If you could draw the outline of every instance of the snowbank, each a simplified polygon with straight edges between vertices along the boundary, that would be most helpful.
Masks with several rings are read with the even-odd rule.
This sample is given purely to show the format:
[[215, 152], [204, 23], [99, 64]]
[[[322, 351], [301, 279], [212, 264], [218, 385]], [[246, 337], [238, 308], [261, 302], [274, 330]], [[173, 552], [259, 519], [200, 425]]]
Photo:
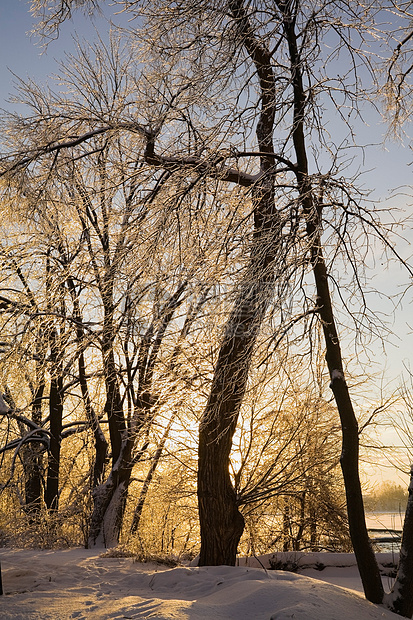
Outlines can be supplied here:
[[[328, 577], [331, 571], [353, 572], [356, 568], [348, 565], [344, 568], [326, 568], [322, 571], [309, 568], [319, 576], [317, 580], [300, 574], [245, 566], [233, 567], [181, 567], [170, 569], [161, 566], [135, 563], [132, 558], [118, 558], [102, 557], [94, 550], [75, 549], [59, 551], [0, 549], [0, 557], [5, 595], [0, 599], [2, 620], [96, 620], [129, 618], [140, 620], [285, 620], [293, 618], [303, 620], [343, 620], [349, 618], [364, 620], [398, 618], [393, 614], [381, 607], [368, 603], [359, 594], [319, 580], [322, 575]], [[325, 566], [327, 554], [322, 554]]]

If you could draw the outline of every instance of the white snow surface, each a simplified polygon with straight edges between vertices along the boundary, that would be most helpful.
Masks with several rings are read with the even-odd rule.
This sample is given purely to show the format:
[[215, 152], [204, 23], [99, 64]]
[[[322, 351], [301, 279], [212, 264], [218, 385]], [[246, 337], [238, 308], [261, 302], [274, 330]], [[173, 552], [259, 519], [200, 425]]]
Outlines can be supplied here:
[[166, 620], [354, 620], [391, 619], [400, 618], [384, 608], [365, 601], [361, 593], [361, 586], [354, 563], [345, 557], [340, 567], [328, 565], [327, 554], [322, 554], [324, 569], [306, 568], [301, 559], [301, 574], [246, 566], [228, 567], [177, 567], [171, 569], [161, 565], [136, 563], [132, 558], [102, 557], [100, 551], [83, 549], [55, 550], [34, 550], [1, 548], [0, 553], [4, 595], [0, 599], [0, 619], [5, 620], [101, 620], [105, 619]]

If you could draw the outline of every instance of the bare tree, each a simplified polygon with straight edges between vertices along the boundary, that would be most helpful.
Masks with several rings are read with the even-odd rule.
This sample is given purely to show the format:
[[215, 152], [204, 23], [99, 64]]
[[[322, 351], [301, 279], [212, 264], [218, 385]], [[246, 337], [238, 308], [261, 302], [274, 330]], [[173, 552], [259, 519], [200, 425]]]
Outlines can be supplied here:
[[410, 2], [389, 2], [388, 11], [392, 19], [398, 24], [398, 28], [392, 35], [392, 43], [393, 49], [390, 58], [384, 62], [384, 68], [386, 72], [386, 79], [384, 89], [386, 109], [385, 118], [396, 135], [400, 135], [400, 131], [405, 131], [410, 119], [410, 110], [412, 90], [413, 58], [413, 14]]
[[[198, 486], [201, 533], [201, 564], [233, 564], [244, 525], [229, 468], [232, 442], [262, 326], [274, 297], [278, 305], [280, 322], [295, 325], [293, 314], [302, 303], [298, 317], [313, 315], [324, 332], [327, 367], [343, 430], [342, 468], [345, 481], [350, 532], [367, 599], [380, 604], [384, 600], [381, 579], [367, 533], [358, 468], [359, 454], [359, 428], [346, 377], [337, 321], [337, 308], [347, 303], [346, 282], [339, 270], [353, 272], [354, 291], [361, 291], [362, 310], [356, 318], [357, 329], [374, 325], [363, 298], [358, 241], [359, 235], [372, 234], [390, 250], [385, 231], [375, 211], [366, 209], [353, 184], [344, 178], [341, 155], [353, 142], [352, 114], [361, 114], [361, 102], [367, 99], [359, 74], [375, 74], [363, 45], [377, 27], [375, 11], [387, 5], [366, 8], [349, 2], [338, 5], [285, 1], [245, 3], [241, 0], [219, 3], [167, 4], [160, 2], [129, 2], [123, 5], [140, 16], [146, 30], [157, 34], [147, 41], [142, 33], [136, 32], [137, 49], [145, 51], [150, 70], [141, 84], [147, 101], [153, 101], [153, 108], [145, 114], [127, 105], [116, 118], [98, 114], [86, 121], [75, 109], [61, 121], [55, 113], [55, 135], [29, 151], [25, 143], [4, 159], [5, 175], [18, 175], [42, 158], [64, 158], [72, 148], [93, 148], [95, 142], [113, 135], [133, 135], [141, 146], [136, 155], [154, 170], [182, 182], [185, 187], [201, 180], [214, 186], [238, 186], [238, 199], [248, 204], [250, 227], [243, 272], [223, 332], [208, 399], [200, 424]], [[386, 604], [402, 615], [411, 615], [410, 553], [403, 550], [399, 580]], [[336, 148], [334, 140], [325, 129], [323, 113], [326, 100], [330, 100], [335, 118], [343, 120], [345, 135], [337, 131], [342, 148]], [[124, 431], [120, 409], [115, 407], [113, 422], [117, 433]], [[344, 76], [333, 66], [338, 58], [349, 67]], [[111, 308], [110, 301], [106, 324], [108, 341], [111, 345]], [[115, 386], [108, 386], [114, 404], [118, 400]], [[66, 14], [56, 13], [54, 23], [57, 27]], [[53, 1], [42, 5], [62, 8], [63, 3]], [[119, 456], [124, 447], [112, 441]], [[309, 273], [314, 277], [315, 289], [310, 286]]]
[[[6, 444], [1, 450], [14, 450], [21, 456], [25, 473], [25, 509], [33, 516], [38, 515], [41, 507], [44, 485], [44, 501], [49, 509], [56, 510], [58, 506], [60, 453], [63, 428], [63, 403], [65, 396], [63, 381], [62, 351], [67, 343], [67, 336], [65, 328], [65, 312], [62, 306], [62, 290], [56, 290], [56, 281], [50, 270], [50, 257], [47, 249], [33, 248], [27, 235], [27, 252], [20, 253], [18, 247], [5, 244], [2, 249], [4, 274], [8, 276], [8, 281], [4, 281], [8, 297], [3, 297], [4, 343], [8, 355], [15, 359], [16, 354], [25, 367], [23, 374], [29, 393], [29, 399], [25, 407], [31, 411], [30, 415], [16, 411], [15, 398], [19, 389], [15, 381], [7, 382], [6, 391], [11, 409], [6, 413], [18, 426], [21, 437]], [[47, 455], [47, 467], [45, 459], [45, 448]], [[13, 358], [10, 367], [16, 362]], [[35, 270], [32, 263], [37, 263]]]
[[279, 353], [268, 366], [252, 372], [234, 440], [233, 452], [231, 457], [236, 493], [246, 521], [250, 547], [249, 552], [266, 553], [276, 550], [323, 549], [348, 550], [350, 545], [345, 507], [345, 496], [339, 469], [340, 445], [340, 429], [336, 419], [336, 409], [321, 396], [324, 382], [314, 386], [314, 375], [305, 369], [302, 357], [297, 357], [295, 364], [290, 350], [285, 359]]
[[[71, 349], [55, 351], [52, 357], [72, 375], [71, 389], [79, 389], [87, 419], [82, 428], [93, 431], [96, 451], [92, 481], [94, 504], [90, 525], [89, 545], [104, 544], [111, 547], [118, 542], [132, 470], [149, 448], [149, 432], [156, 412], [168, 396], [166, 391], [160, 396], [166, 375], [174, 376], [182, 345], [207, 298], [207, 294], [226, 258], [219, 243], [214, 250], [204, 233], [204, 226], [229, 228], [222, 217], [220, 199], [214, 204], [203, 188], [203, 180], [182, 175], [171, 178], [169, 171], [156, 173], [145, 162], [140, 129], [136, 137], [91, 133], [91, 142], [72, 143], [70, 149], [60, 149], [59, 135], [66, 135], [73, 122], [81, 124], [95, 115], [98, 123], [104, 118], [115, 127], [119, 121], [118, 115], [139, 104], [132, 96], [136, 85], [126, 68], [130, 55], [121, 53], [116, 41], [105, 53], [95, 49], [94, 57], [81, 48], [77, 59], [65, 63], [63, 78], [68, 89], [76, 92], [72, 99], [50, 92], [43, 93], [31, 83], [21, 85], [21, 97], [33, 112], [25, 138], [36, 142], [49, 132], [52, 142], [57, 138], [62, 157], [57, 159], [48, 147], [40, 159], [34, 158], [31, 165], [9, 177], [8, 200], [15, 201], [23, 195], [37, 227], [42, 223], [50, 261], [59, 271], [55, 292], [64, 294], [64, 313], [49, 293], [45, 315], [62, 317], [64, 328], [70, 336]], [[21, 130], [15, 134], [16, 145], [25, 139], [18, 117], [11, 115], [7, 121]], [[105, 473], [109, 444], [102, 427], [105, 423], [108, 427], [112, 468]], [[91, 384], [103, 387], [104, 400], [103, 410], [97, 390], [91, 397]], [[206, 243], [211, 256], [216, 253], [216, 266], [204, 260]], [[194, 241], [190, 234], [193, 219], [199, 239]], [[92, 349], [101, 351], [101, 362], [97, 364]], [[233, 215], [234, 226], [240, 226], [240, 217]], [[228, 235], [226, 250], [231, 251], [232, 243]], [[63, 121], [50, 126], [50, 118]], [[103, 84], [100, 78], [106, 73], [107, 81]]]

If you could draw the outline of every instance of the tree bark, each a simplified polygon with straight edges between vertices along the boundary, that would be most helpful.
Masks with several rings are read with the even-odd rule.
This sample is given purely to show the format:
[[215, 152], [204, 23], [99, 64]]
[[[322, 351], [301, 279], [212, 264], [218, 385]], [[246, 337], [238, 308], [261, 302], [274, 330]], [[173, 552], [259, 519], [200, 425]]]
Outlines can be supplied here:
[[52, 511], [57, 511], [58, 507], [59, 493], [59, 475], [60, 465], [61, 437], [63, 422], [63, 379], [61, 375], [52, 377], [49, 396], [50, 428], [50, 446], [49, 450], [47, 476], [45, 494], [45, 502], [48, 509]]
[[279, 220], [274, 201], [273, 135], [275, 112], [275, 79], [271, 64], [271, 54], [255, 34], [242, 0], [232, 0], [230, 4], [231, 13], [239, 31], [240, 37], [255, 67], [260, 87], [261, 112], [256, 131], [259, 150], [263, 154], [260, 159], [260, 177], [253, 189], [254, 229], [250, 258], [246, 277], [229, 316], [215, 369], [209, 398], [200, 424], [198, 456], [198, 502], [201, 537], [201, 547], [199, 565], [234, 565], [239, 541], [244, 529], [244, 519], [239, 510], [236, 494], [229, 472], [231, 446], [245, 392], [255, 343], [270, 300], [273, 294], [276, 257], [280, 257]]
[[125, 441], [123, 445], [117, 461], [112, 468], [107, 480], [93, 489], [92, 494], [94, 504], [90, 522], [88, 535], [87, 548], [108, 548], [116, 546], [119, 542], [119, 538], [121, 531], [132, 469], [131, 456], [131, 441]]
[[307, 99], [303, 84], [302, 65], [296, 31], [296, 20], [290, 4], [280, 0], [276, 0], [281, 15], [285, 36], [289, 47], [291, 77], [294, 99], [292, 138], [297, 159], [296, 173], [299, 197], [306, 223], [306, 231], [310, 243], [311, 261], [317, 292], [316, 304], [322, 324], [326, 347], [326, 359], [331, 379], [331, 385], [341, 420], [342, 434], [342, 444], [341, 465], [345, 484], [350, 534], [366, 598], [375, 603], [382, 603], [384, 593], [378, 566], [368, 535], [365, 519], [364, 507], [358, 468], [359, 464], [359, 444], [358, 425], [347, 385], [345, 380], [339, 339], [335, 324], [332, 301], [328, 281], [328, 274], [322, 250], [322, 244], [320, 235], [322, 206], [315, 197], [308, 172], [308, 165], [304, 126]]
[[108, 420], [111, 450], [112, 450], [112, 463], [114, 466], [120, 455], [122, 447], [122, 440], [125, 436], [127, 431], [118, 381], [113, 347], [115, 336], [112, 322], [105, 319], [102, 347], [103, 363], [106, 388], [106, 395], [105, 410]]
[[377, 562], [370, 542], [366, 525], [364, 508], [359, 471], [359, 438], [358, 425], [347, 384], [345, 379], [339, 339], [335, 324], [326, 266], [321, 250], [321, 240], [309, 223], [307, 229], [312, 242], [313, 253], [312, 260], [317, 292], [317, 305], [322, 323], [326, 347], [326, 359], [331, 379], [331, 386], [339, 413], [342, 430], [342, 451], [340, 460], [345, 486], [350, 535], [366, 597], [370, 601], [376, 603], [382, 603], [384, 592]]
[[201, 548], [199, 565], [235, 565], [237, 547], [244, 528], [244, 520], [239, 510], [235, 491], [229, 472], [231, 447], [240, 409], [245, 393], [254, 347], [274, 287], [274, 230], [269, 234], [267, 230], [268, 220], [261, 216], [260, 210], [274, 205], [272, 192], [261, 194], [261, 202], [257, 202], [256, 230], [246, 282], [241, 288], [227, 323], [214, 373], [210, 394], [202, 419], [199, 432], [198, 465], [198, 500], [201, 535]]
[[72, 278], [68, 278], [67, 283], [73, 304], [73, 312], [75, 320], [76, 338], [78, 349], [78, 362], [79, 382], [83, 401], [88, 422], [94, 436], [95, 444], [95, 457], [91, 479], [91, 485], [92, 489], [99, 485], [103, 479], [108, 450], [108, 443], [101, 427], [97, 416], [92, 404], [89, 391], [87, 379], [85, 357], [84, 353], [85, 349], [85, 338], [83, 322], [75, 286]]
[[[28, 444], [22, 448], [22, 461], [25, 474], [25, 510], [29, 513], [30, 517], [36, 518], [39, 514], [41, 509], [43, 494], [42, 475], [43, 477], [43, 448], [36, 444]], [[45, 386], [44, 377], [40, 376], [39, 384], [35, 391], [32, 406], [32, 419], [36, 424], [40, 426], [42, 421], [42, 402]]]
[[413, 466], [411, 466], [408, 502], [407, 503], [403, 528], [400, 556], [396, 580], [390, 593], [384, 596], [384, 602], [389, 609], [398, 614], [407, 618], [412, 618], [413, 614]]

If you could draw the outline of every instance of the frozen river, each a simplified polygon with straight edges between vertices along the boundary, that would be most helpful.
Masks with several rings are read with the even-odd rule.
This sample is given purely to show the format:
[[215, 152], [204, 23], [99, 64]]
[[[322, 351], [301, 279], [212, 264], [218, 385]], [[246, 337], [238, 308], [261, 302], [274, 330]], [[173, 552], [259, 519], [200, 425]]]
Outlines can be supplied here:
[[366, 515], [367, 528], [370, 529], [391, 530], [400, 531], [402, 530], [404, 517], [404, 513], [386, 512], [367, 512]]
[[399, 551], [400, 545], [400, 537], [402, 530], [404, 517], [404, 513], [388, 512], [371, 512], [366, 514], [366, 521], [370, 536], [376, 550], [381, 551]]

